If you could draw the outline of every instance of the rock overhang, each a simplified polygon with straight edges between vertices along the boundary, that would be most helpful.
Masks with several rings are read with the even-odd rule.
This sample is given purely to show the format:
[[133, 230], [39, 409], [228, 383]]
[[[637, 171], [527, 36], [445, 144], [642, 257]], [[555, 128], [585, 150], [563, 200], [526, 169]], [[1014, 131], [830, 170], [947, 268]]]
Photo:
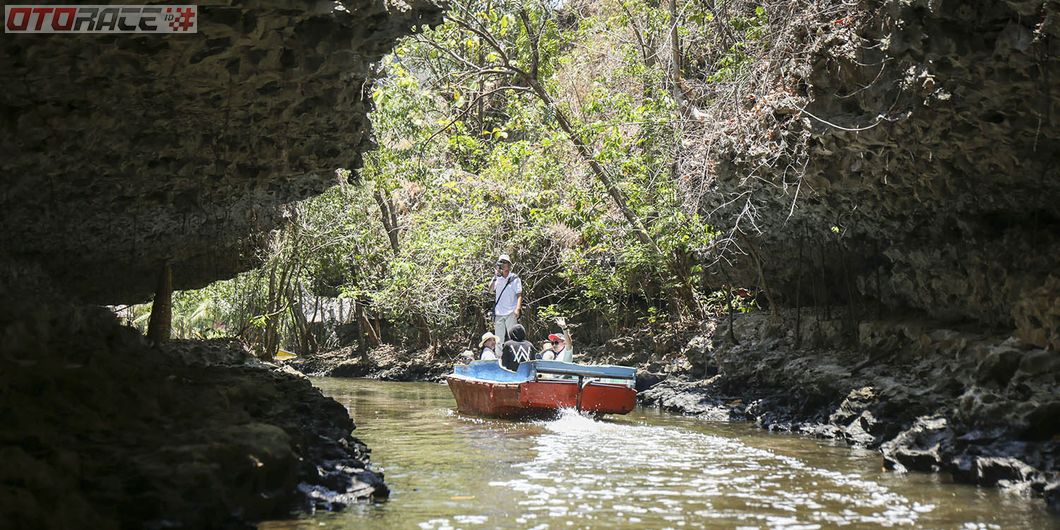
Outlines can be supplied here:
[[40, 267], [56, 287], [77, 300], [95, 303], [135, 302], [149, 299], [162, 261], [171, 262], [176, 289], [195, 288], [254, 267], [269, 231], [284, 221], [285, 205], [316, 195], [337, 182], [334, 169], [360, 167], [361, 153], [370, 148], [370, 87], [375, 64], [404, 36], [421, 26], [440, 23], [443, 10], [438, 2], [422, 1], [402, 5], [370, 0], [337, 2], [237, 1], [199, 3], [198, 33], [187, 35], [4, 35], [0, 62], [4, 88], [0, 93], [0, 220], [0, 245], [5, 263]]

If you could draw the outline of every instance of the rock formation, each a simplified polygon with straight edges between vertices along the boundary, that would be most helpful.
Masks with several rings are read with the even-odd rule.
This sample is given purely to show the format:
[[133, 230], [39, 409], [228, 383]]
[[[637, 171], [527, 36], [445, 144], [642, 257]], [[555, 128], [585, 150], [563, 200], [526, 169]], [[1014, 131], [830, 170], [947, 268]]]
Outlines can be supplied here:
[[368, 468], [368, 448], [350, 435], [354, 425], [343, 406], [320, 393], [308, 380], [259, 363], [235, 341], [185, 341], [150, 347], [135, 329], [118, 325], [105, 309], [37, 307], [12, 318], [11, 308], [0, 309], [0, 363], [1, 423], [0, 448], [4, 461], [0, 475], [6, 486], [0, 492], [0, 519], [10, 528], [240, 528], [255, 520], [286, 517], [294, 511], [340, 507], [369, 497], [384, 498], [389, 494], [381, 475]]
[[[746, 254], [730, 274], [740, 283], [768, 287], [780, 306], [844, 305], [863, 318], [881, 311], [914, 309], [944, 321], [971, 321], [1017, 331], [1020, 337], [1039, 347], [1060, 348], [1060, 277], [1060, 114], [1060, 10], [1055, 2], [893, 0], [881, 3], [867, 2], [814, 17], [804, 39], [816, 43], [800, 58], [793, 58], [778, 82], [794, 91], [758, 95], [755, 134], [721, 143], [713, 185], [702, 208], [723, 231], [740, 218], [748, 238], [735, 240]], [[792, 152], [799, 141], [806, 144], [799, 156], [762, 165], [771, 153]], [[739, 216], [748, 203], [756, 209]], [[803, 177], [794, 169], [806, 165]]]
[[688, 361], [706, 382], [673, 383], [650, 391], [646, 401], [691, 413], [754, 419], [766, 427], [793, 430], [881, 448], [889, 467], [950, 472], [956, 479], [985, 485], [1027, 483], [1055, 505], [1060, 471], [1056, 457], [1060, 384], [1060, 65], [1060, 7], [1056, 2], [889, 0], [885, 2], [808, 2], [791, 30], [804, 49], [772, 58], [780, 75], [762, 92], [748, 97], [746, 133], [707, 142], [691, 136], [685, 145], [715, 145], [702, 167], [710, 176], [701, 209], [729, 240], [734, 266], [723, 260], [716, 267], [715, 283], [757, 286], [770, 311], [721, 320], [709, 333], [710, 347], [687, 347]]
[[[944, 323], [920, 318], [862, 322], [856, 342], [851, 343], [844, 331], [844, 316], [837, 314], [830, 319], [805, 318], [801, 330], [780, 324], [765, 311], [735, 317], [731, 337], [727, 321], [690, 339], [685, 354], [700, 378], [709, 366], [719, 375], [696, 381], [668, 380], [641, 395], [642, 402], [678, 412], [711, 418], [755, 421], [764, 428], [843, 440], [854, 445], [881, 449], [885, 466], [894, 470], [945, 471], [959, 481], [988, 486], [1016, 486], [1056, 502], [1055, 490], [1060, 484], [1060, 468], [1057, 414], [1060, 409], [1060, 353], [1036, 347], [1021, 340], [974, 327], [946, 328]], [[779, 316], [790, 323], [796, 310], [785, 310]], [[709, 347], [701, 348], [702, 336], [709, 337]]]
[[187, 35], [4, 35], [0, 57], [3, 87], [0, 98], [3, 189], [0, 193], [0, 245], [7, 259], [41, 266], [56, 286], [84, 301], [96, 303], [139, 302], [149, 298], [163, 259], [172, 263], [175, 290], [194, 288], [254, 267], [263, 236], [283, 218], [285, 204], [312, 196], [336, 183], [335, 168], [359, 168], [361, 152], [370, 146], [369, 90], [374, 64], [416, 26], [441, 21], [438, 5], [419, 0], [388, 8], [382, 0], [308, 2], [265, 1], [199, 2], [199, 33]]
[[305, 1], [200, 1], [198, 33], [187, 35], [5, 35], [0, 45], [0, 171], [3, 177], [0, 193], [0, 384], [4, 489], [0, 492], [0, 519], [21, 528], [243, 527], [262, 518], [287, 516], [292, 510], [336, 506], [388, 493], [379, 476], [367, 467], [367, 448], [349, 435], [354, 426], [345, 410], [297, 375], [239, 358], [240, 349], [200, 343], [151, 346], [105, 311], [85, 305], [148, 301], [165, 263], [172, 269], [172, 288], [188, 290], [251, 268], [267, 235], [284, 217], [286, 204], [314, 195], [335, 183], [337, 168], [356, 168], [370, 143], [369, 92], [375, 63], [416, 26], [440, 23], [441, 8], [433, 2], [416, 0], [400, 5], [380, 0]]

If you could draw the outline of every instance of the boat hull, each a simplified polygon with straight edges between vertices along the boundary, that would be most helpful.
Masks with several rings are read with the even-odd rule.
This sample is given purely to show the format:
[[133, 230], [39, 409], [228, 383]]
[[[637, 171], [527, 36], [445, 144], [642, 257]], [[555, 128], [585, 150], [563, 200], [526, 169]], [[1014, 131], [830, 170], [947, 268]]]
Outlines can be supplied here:
[[636, 400], [636, 391], [626, 385], [597, 382], [593, 381], [580, 386], [577, 379], [565, 379], [512, 382], [499, 382], [470, 378], [451, 374], [446, 380], [456, 400], [458, 409], [461, 413], [495, 417], [517, 418], [522, 417], [545, 417], [555, 415], [559, 409], [567, 408], [599, 414], [625, 414], [633, 410]]

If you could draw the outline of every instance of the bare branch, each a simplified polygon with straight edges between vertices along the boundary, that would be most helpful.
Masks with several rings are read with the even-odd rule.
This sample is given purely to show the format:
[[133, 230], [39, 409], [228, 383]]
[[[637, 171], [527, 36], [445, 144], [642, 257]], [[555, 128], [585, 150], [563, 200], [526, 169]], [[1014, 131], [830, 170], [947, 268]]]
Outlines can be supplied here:
[[499, 92], [510, 90], [526, 92], [530, 92], [530, 89], [520, 86], [508, 85], [483, 92], [479, 94], [470, 102], [464, 110], [459, 113], [444, 126], [440, 129], [431, 134], [432, 135], [422, 142], [422, 146], [428, 144], [437, 136], [446, 130], [469, 113], [474, 107], [475, 103], [484, 98]]

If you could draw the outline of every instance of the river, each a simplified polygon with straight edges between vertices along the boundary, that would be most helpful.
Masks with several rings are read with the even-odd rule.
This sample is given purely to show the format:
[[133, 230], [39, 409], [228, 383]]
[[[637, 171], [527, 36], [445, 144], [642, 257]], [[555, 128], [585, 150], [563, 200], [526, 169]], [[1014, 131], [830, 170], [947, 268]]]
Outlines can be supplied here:
[[453, 398], [445, 385], [320, 378], [313, 383], [346, 406], [359, 427], [355, 434], [373, 449], [373, 463], [384, 471], [392, 493], [388, 502], [360, 505], [339, 513], [320, 513], [292, 521], [261, 523], [261, 529], [326, 528], [780, 528], [784, 529], [890, 527], [941, 528], [1058, 528], [1058, 519], [1045, 510], [1044, 503], [1002, 491], [955, 484], [936, 474], [895, 474], [882, 470], [878, 453], [797, 436], [768, 433], [749, 425], [706, 421], [641, 408], [628, 415], [596, 421], [569, 411], [553, 421], [517, 422], [466, 417], [455, 412]]

